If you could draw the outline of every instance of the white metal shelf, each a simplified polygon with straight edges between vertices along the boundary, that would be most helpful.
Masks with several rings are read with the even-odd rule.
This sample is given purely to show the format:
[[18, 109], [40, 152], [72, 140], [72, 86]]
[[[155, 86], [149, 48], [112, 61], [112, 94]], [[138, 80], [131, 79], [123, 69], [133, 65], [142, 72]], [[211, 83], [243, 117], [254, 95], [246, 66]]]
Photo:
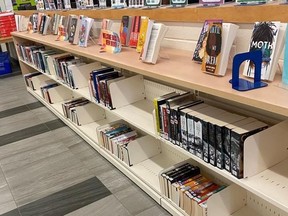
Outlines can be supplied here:
[[[271, 187], [270, 181], [261, 181], [261, 187], [259, 187], [258, 180], [264, 180], [258, 177], [263, 175], [261, 173], [255, 176], [244, 179], [237, 179], [230, 173], [225, 170], [222, 170], [207, 163], [201, 159], [178, 146], [156, 135], [154, 131], [153, 118], [152, 112], [153, 108], [153, 105], [150, 101], [146, 100], [139, 101], [133, 104], [128, 105], [115, 110], [111, 110], [104, 106], [90, 99], [89, 88], [85, 88], [80, 91], [82, 96], [86, 95], [86, 98], [91, 100], [94, 103], [106, 110], [111, 112], [115, 114], [124, 120], [147, 133], [148, 134], [160, 140], [174, 149], [187, 157], [191, 158], [197, 162], [203, 167], [207, 168], [221, 177], [223, 177], [229, 181], [235, 183], [240, 186], [249, 191], [251, 191], [258, 196], [259, 196], [283, 210], [288, 212], [288, 199], [285, 197], [288, 197], [288, 172], [283, 169], [279, 170], [279, 178], [281, 175], [281, 182], [286, 182], [287, 185], [285, 190], [277, 190], [281, 187], [277, 188]], [[268, 176], [274, 175], [274, 171], [269, 171], [274, 169], [274, 165], [272, 168], [262, 172]], [[75, 92], [80, 90], [74, 90], [70, 88], [61, 82], [59, 83]], [[278, 192], [273, 195], [275, 190]], [[288, 166], [288, 162], [284, 163]], [[57, 110], [60, 110], [59, 106]], [[280, 196], [283, 199], [279, 199]], [[30, 66], [30, 64], [26, 64]]]

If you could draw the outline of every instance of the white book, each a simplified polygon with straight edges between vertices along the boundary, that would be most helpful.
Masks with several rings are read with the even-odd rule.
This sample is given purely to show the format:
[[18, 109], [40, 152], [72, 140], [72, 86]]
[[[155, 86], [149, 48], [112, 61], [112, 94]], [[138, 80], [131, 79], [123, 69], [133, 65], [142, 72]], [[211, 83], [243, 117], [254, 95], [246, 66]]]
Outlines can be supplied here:
[[94, 19], [86, 17], [82, 19], [80, 31], [79, 36], [79, 44], [77, 44], [81, 47], [87, 47], [88, 40], [90, 33], [91, 28], [94, 22]]
[[[275, 56], [276, 49], [277, 45], [280, 26], [280, 22], [276, 21], [274, 22], [256, 22], [254, 26], [250, 42], [248, 51], [252, 51], [261, 50], [262, 52], [261, 76], [261, 80], [269, 80], [271, 75], [276, 72], [271, 71], [276, 69], [274, 61], [278, 61]], [[243, 74], [245, 76], [253, 78], [255, 71], [255, 67], [251, 60], [246, 60], [245, 63]]]
[[46, 20], [44, 25], [43, 32], [42, 34], [45, 35], [48, 33], [49, 27], [50, 25], [51, 27], [51, 17], [50, 16], [46, 16]]
[[[152, 27], [151, 33], [150, 36], [146, 35], [146, 41], [145, 39], [144, 49], [145, 55], [142, 56], [142, 61], [145, 62], [149, 63], [156, 64], [160, 50], [160, 48], [161, 42], [165, 35], [168, 29], [168, 27], [163, 24], [159, 23], [154, 23]], [[145, 44], [147, 43], [148, 45]]]
[[229, 56], [233, 43], [237, 33], [237, 31], [239, 28], [239, 26], [231, 23], [223, 23], [222, 26], [222, 35], [221, 54], [221, 58], [218, 73], [217, 75], [222, 76], [224, 76], [226, 73], [227, 68], [228, 64]]
[[64, 0], [64, 8], [67, 9], [71, 9], [71, 1], [69, 0]]

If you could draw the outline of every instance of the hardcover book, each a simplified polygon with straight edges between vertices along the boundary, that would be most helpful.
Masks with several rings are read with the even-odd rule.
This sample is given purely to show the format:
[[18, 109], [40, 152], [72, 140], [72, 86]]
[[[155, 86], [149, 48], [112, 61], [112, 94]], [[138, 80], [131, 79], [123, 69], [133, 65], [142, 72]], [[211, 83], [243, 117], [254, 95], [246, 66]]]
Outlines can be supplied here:
[[213, 74], [217, 75], [219, 70], [218, 68], [220, 63], [221, 57], [222, 36], [222, 21], [214, 21], [210, 23], [209, 22], [209, 27], [208, 31], [207, 42], [206, 46], [202, 63], [202, 71]]
[[[277, 43], [278, 36], [280, 24], [280, 22], [256, 22], [254, 26], [252, 35], [249, 47], [249, 52], [251, 51], [262, 50], [261, 78], [263, 80], [269, 80], [270, 75], [272, 72], [272, 65], [274, 60], [275, 47]], [[245, 61], [245, 63], [243, 75], [246, 76], [253, 78], [254, 77], [255, 69], [254, 63], [252, 61], [248, 60], [249, 61]]]

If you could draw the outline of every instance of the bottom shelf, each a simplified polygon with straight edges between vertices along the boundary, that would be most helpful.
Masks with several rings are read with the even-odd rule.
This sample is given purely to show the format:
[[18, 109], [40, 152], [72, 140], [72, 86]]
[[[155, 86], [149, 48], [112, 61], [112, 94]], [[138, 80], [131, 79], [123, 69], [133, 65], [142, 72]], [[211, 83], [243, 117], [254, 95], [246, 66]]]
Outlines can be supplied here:
[[42, 98], [40, 90], [34, 91], [27, 87], [27, 91], [35, 97], [42, 103], [60, 119], [86, 141], [105, 158], [116, 167], [136, 184], [157, 202], [173, 215], [182, 216], [187, 214], [180, 209], [176, 207], [169, 201], [164, 201], [165, 205], [161, 205], [163, 198], [160, 193], [160, 187], [158, 179], [158, 174], [161, 170], [170, 166], [178, 162], [169, 159], [162, 153], [131, 167], [130, 167], [121, 161], [109, 152], [97, 144], [98, 142], [96, 131], [96, 128], [102, 125], [109, 123], [110, 122], [106, 119], [80, 126], [78, 126], [65, 117], [64, 117], [61, 103], [49, 104]]

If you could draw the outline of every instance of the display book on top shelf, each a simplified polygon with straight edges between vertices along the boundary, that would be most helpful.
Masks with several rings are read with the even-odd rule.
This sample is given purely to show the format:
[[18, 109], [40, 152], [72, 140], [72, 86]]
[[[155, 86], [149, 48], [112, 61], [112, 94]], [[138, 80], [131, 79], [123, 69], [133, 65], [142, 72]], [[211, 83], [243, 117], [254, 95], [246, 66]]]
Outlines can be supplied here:
[[[107, 158], [117, 167], [134, 181], [165, 208], [174, 214], [179, 215], [184, 214], [181, 210], [176, 208], [171, 202], [161, 195], [159, 187], [158, 174], [161, 170], [187, 158], [193, 158], [194, 163], [199, 165], [205, 171], [232, 185], [223, 191], [225, 197], [219, 194], [211, 197], [208, 201], [209, 210], [208, 215], [230, 215], [238, 210], [253, 207], [247, 198], [250, 193], [257, 195], [257, 199], [263, 200], [260, 203], [272, 203], [274, 211], [282, 215], [287, 214], [288, 205], [285, 199], [287, 193], [278, 186], [287, 184], [287, 180], [284, 167], [287, 162], [287, 151], [284, 142], [286, 134], [282, 132], [287, 128], [287, 122], [283, 122], [246, 140], [244, 147], [245, 154], [244, 161], [244, 175], [250, 177], [246, 179], [238, 180], [225, 171], [216, 169], [212, 166], [195, 157], [184, 150], [164, 140], [159, 141], [147, 136], [146, 137], [160, 144], [162, 151], [157, 155], [131, 167], [128, 167], [103, 149], [98, 146], [97, 138], [92, 139], [85, 131], [83, 126], [77, 127], [68, 120], [64, 118], [58, 105], [45, 103], [37, 91], [32, 91], [28, 91], [40, 100], [59, 117], [97, 149], [103, 156]], [[119, 118], [123, 119], [135, 127], [147, 133], [153, 137], [158, 138], [154, 130], [153, 116], [152, 112], [153, 108], [152, 100], [156, 97], [175, 90], [173, 88], [143, 79], [138, 76], [142, 80], [145, 87], [144, 97], [137, 101], [129, 102], [122, 107], [118, 107], [111, 111], [100, 105], [101, 109], [105, 109], [106, 118], [103, 118], [98, 125], [102, 125]], [[31, 40], [65, 51], [73, 52], [71, 48], [48, 42], [38, 38], [37, 35], [28, 35], [25, 33], [13, 33], [15, 43]], [[118, 67], [124, 65], [120, 56], [120, 62], [115, 59], [111, 55], [102, 57], [90, 53], [89, 57], [92, 59], [102, 59], [105, 64], [108, 61], [110, 65]], [[38, 70], [22, 61], [20, 63], [23, 74]], [[147, 75], [151, 72], [150, 67], [142, 68], [136, 64], [134, 71]], [[225, 199], [226, 207], [218, 209], [217, 201], [217, 196], [219, 200]], [[85, 56], [85, 51], [75, 49], [75, 53]], [[242, 196], [232, 196], [238, 190], [242, 191]], [[201, 80], [197, 90], [201, 90], [209, 93], [209, 91], [201, 88]], [[81, 93], [81, 90], [70, 90], [74, 94]], [[230, 196], [241, 200], [231, 202]], [[277, 180], [277, 185], [267, 181], [272, 177], [272, 181], [276, 183], [275, 177]], [[273, 146], [269, 144], [274, 141], [278, 146]], [[80, 96], [89, 97], [88, 93]], [[94, 125], [94, 132], [97, 125]], [[187, 87], [187, 82], [183, 84]], [[276, 170], [279, 174], [275, 175]], [[63, 88], [67, 88], [63, 84]], [[245, 207], [245, 203], [249, 204]], [[216, 212], [220, 214], [213, 214]]]

